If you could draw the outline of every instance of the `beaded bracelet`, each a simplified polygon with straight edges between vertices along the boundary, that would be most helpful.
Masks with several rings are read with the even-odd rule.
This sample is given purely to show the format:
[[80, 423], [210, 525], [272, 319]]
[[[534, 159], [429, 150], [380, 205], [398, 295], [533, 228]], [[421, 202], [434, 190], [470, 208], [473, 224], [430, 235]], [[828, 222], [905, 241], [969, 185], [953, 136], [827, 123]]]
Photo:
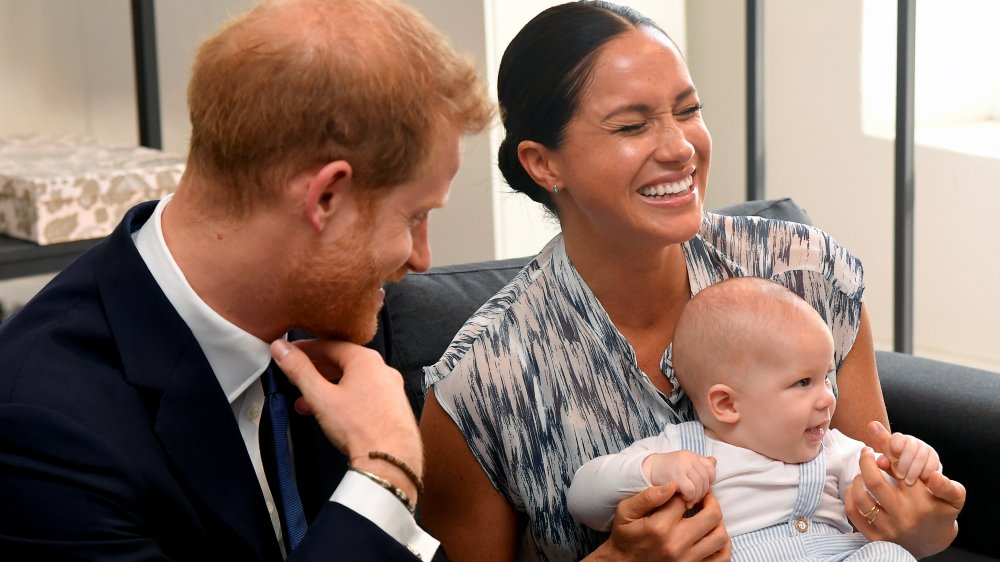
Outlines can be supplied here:
[[411, 515], [415, 513], [416, 505], [412, 503], [407, 495], [404, 491], [380, 476], [365, 470], [360, 469], [352, 466], [348, 469], [353, 471], [367, 478], [393, 494], [404, 505]]
[[424, 484], [420, 478], [410, 466], [403, 461], [388, 453], [381, 451], [370, 451], [367, 456], [371, 459], [380, 459], [386, 461], [395, 466], [405, 473], [417, 490], [418, 494], [422, 494], [424, 490]]

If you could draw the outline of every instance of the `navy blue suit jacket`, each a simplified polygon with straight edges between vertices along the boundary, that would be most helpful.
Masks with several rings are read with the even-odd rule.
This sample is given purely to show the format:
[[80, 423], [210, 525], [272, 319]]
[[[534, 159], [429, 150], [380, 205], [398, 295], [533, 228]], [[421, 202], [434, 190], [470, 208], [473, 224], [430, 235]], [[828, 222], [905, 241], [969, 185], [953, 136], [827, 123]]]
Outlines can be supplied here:
[[[132, 209], [112, 235], [61, 272], [37, 297], [0, 326], [0, 559], [280, 561], [281, 557], [260, 488], [228, 402], [195, 338], [160, 290], [139, 255], [130, 235], [146, 221], [155, 206], [151, 201]], [[345, 459], [329, 444], [312, 418], [292, 415], [298, 482], [311, 529], [290, 560], [417, 560], [406, 548], [366, 519], [328, 499], [345, 472]]]

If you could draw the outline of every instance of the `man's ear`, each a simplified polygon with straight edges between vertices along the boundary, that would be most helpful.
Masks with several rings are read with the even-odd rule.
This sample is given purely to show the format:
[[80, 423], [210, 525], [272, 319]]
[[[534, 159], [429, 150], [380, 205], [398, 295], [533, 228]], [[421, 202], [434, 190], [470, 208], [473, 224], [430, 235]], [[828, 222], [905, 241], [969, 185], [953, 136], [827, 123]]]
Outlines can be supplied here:
[[534, 141], [526, 140], [519, 143], [517, 152], [519, 160], [522, 166], [535, 182], [543, 188], [551, 192], [554, 186], [566, 184], [560, 181], [559, 166], [554, 160], [552, 151], [543, 145]]
[[326, 164], [311, 176], [307, 186], [305, 198], [305, 210], [306, 218], [318, 232], [323, 230], [331, 217], [339, 200], [336, 195], [341, 195], [350, 188], [353, 182], [353, 172], [350, 164], [342, 159]]
[[727, 385], [723, 384], [716, 384], [709, 387], [707, 404], [710, 412], [717, 420], [723, 423], [732, 424], [738, 422], [740, 418], [736, 398], [736, 391]]

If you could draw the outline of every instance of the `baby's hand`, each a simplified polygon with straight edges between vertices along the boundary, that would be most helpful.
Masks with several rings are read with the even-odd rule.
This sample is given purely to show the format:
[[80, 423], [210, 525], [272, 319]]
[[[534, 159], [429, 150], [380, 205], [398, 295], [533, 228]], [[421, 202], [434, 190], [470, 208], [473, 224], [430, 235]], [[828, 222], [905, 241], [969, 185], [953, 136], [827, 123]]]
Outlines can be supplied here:
[[653, 454], [644, 459], [642, 466], [643, 472], [653, 485], [660, 485], [675, 481], [677, 485], [677, 493], [683, 497], [689, 508], [700, 501], [710, 489], [715, 479], [716, 458], [712, 457], [705, 457], [689, 451], [676, 451], [678, 452]]
[[939, 456], [933, 448], [915, 437], [897, 432], [892, 434], [889, 441], [889, 449], [884, 456], [878, 459], [878, 464], [881, 469], [909, 485], [913, 484], [919, 479], [926, 483], [933, 472], [940, 471], [941, 467]]

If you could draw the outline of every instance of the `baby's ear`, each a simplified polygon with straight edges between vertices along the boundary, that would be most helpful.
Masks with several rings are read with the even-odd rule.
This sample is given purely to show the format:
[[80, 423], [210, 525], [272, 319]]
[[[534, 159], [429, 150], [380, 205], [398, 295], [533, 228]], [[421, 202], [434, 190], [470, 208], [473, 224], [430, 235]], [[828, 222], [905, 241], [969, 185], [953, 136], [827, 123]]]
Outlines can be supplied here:
[[723, 384], [715, 384], [709, 388], [707, 400], [708, 409], [712, 416], [720, 422], [729, 424], [733, 424], [740, 420], [740, 416], [735, 399], [736, 391], [727, 385]]

